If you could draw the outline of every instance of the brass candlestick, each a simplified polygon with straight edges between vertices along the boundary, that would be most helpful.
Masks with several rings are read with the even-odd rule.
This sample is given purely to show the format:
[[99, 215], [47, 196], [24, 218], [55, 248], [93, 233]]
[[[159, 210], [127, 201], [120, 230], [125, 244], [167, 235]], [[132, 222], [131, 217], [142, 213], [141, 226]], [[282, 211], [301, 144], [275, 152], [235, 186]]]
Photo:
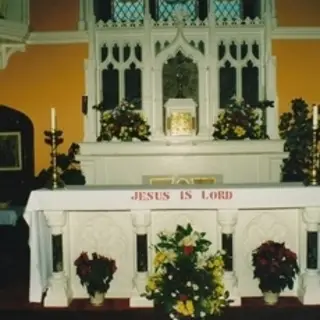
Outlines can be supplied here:
[[309, 185], [313, 186], [317, 186], [319, 185], [318, 176], [318, 136], [317, 138], [318, 133], [318, 129], [315, 127], [313, 127], [312, 132], [312, 137], [311, 158], [312, 156], [311, 163], [311, 167], [309, 175]]
[[64, 183], [60, 176], [60, 173], [58, 169], [57, 162], [57, 149], [59, 145], [63, 142], [63, 132], [59, 130], [51, 129], [50, 131], [46, 131], [44, 132], [45, 136], [45, 143], [51, 146], [51, 154], [50, 152], [51, 159], [51, 176], [48, 182], [46, 187], [49, 189], [54, 190], [64, 187]]

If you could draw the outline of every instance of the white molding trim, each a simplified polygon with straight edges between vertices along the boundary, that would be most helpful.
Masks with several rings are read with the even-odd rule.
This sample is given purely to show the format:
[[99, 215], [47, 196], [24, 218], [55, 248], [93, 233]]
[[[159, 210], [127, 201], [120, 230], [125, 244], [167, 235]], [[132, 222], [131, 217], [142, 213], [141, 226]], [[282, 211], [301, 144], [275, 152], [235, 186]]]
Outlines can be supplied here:
[[311, 40], [315, 39], [316, 40], [320, 40], [320, 26], [318, 27], [276, 27], [272, 32], [272, 39], [279, 40]]
[[87, 31], [80, 31], [76, 30], [74, 31], [70, 31], [48, 32], [31, 32], [28, 37], [26, 41], [27, 44], [36, 45], [59, 44], [66, 44], [87, 43], [88, 41], [88, 35]]
[[[88, 32], [86, 31], [77, 30], [73, 31], [45, 32], [31, 32], [26, 40], [26, 44], [36, 45], [57, 44], [67, 44], [84, 43], [88, 43]], [[276, 27], [272, 32], [272, 39], [279, 40], [297, 40], [304, 39], [306, 40], [311, 39], [320, 40], [320, 27]]]

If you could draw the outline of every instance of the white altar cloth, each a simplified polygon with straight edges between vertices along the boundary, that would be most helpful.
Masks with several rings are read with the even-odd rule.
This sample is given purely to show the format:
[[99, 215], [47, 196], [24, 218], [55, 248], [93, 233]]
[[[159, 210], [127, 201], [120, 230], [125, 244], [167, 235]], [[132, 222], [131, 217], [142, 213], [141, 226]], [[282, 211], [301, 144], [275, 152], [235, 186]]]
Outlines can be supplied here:
[[44, 212], [93, 211], [114, 211], [133, 210], [137, 212], [141, 210], [162, 210], [177, 209], [182, 210], [199, 209], [213, 210], [220, 209], [268, 209], [320, 207], [320, 187], [307, 187], [297, 184], [256, 185], [215, 185], [210, 187], [194, 186], [170, 186], [162, 188], [149, 186], [113, 186], [104, 187], [92, 186], [70, 187], [59, 190], [36, 190], [31, 193], [24, 216], [30, 228], [30, 235], [29, 242], [31, 253], [30, 283], [29, 302], [41, 302], [42, 295], [48, 285], [48, 280], [52, 273], [51, 236], [45, 217]]

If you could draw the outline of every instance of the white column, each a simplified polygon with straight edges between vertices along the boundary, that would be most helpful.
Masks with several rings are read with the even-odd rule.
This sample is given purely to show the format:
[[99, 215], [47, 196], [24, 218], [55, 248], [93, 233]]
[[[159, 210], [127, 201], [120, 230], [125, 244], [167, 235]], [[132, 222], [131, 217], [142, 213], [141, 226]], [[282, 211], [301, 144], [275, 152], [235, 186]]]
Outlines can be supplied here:
[[96, 37], [95, 18], [92, 4], [88, 8], [88, 37], [89, 55], [88, 60], [85, 61], [85, 70], [86, 90], [86, 94], [88, 98], [88, 103], [87, 114], [84, 118], [84, 142], [95, 142], [97, 137], [98, 130], [97, 125], [97, 111], [92, 108], [100, 102], [98, 93], [100, 89], [98, 81], [98, 73], [97, 64], [100, 60], [97, 59], [96, 46]]
[[85, 5], [86, 0], [79, 0], [79, 15], [78, 26], [78, 30], [85, 30], [85, 13], [86, 3]]
[[212, 130], [212, 116], [211, 119], [208, 115], [209, 109], [213, 109], [209, 102], [209, 90], [210, 92], [209, 79], [208, 69], [205, 65], [201, 66], [198, 65], [199, 97], [198, 115], [199, 119], [199, 129], [198, 136], [204, 139], [208, 139]]
[[95, 69], [96, 63], [94, 59], [85, 60], [84, 66], [85, 72], [85, 78], [86, 84], [85, 88], [86, 90], [85, 94], [88, 97], [87, 102], [88, 106], [87, 107], [87, 115], [84, 116], [84, 142], [95, 142], [97, 138], [97, 130], [96, 126], [97, 118], [97, 111], [93, 109], [93, 106], [97, 104], [96, 95], [96, 74]]
[[305, 245], [305, 249], [301, 251], [306, 254], [301, 259], [305, 259], [305, 263], [301, 263], [300, 265], [305, 266], [305, 269], [300, 277], [300, 281], [298, 291], [298, 296], [301, 302], [306, 305], [316, 305], [320, 304], [320, 277], [318, 268], [317, 263], [314, 265], [310, 265], [308, 261], [308, 256], [313, 254], [312, 252], [308, 252], [309, 247], [308, 242], [308, 233], [314, 233], [318, 234], [319, 230], [320, 216], [320, 208], [307, 208], [303, 211], [303, 215], [302, 217], [305, 224], [306, 232], [305, 241], [303, 241]]
[[28, 0], [23, 0], [21, 6], [21, 14], [22, 12], [21, 21], [23, 23], [29, 25], [29, 19], [30, 5], [30, 1]]
[[[130, 307], [153, 307], [153, 302], [141, 297], [141, 296], [145, 291], [149, 273], [148, 272], [149, 268], [148, 266], [150, 259], [148, 253], [148, 245], [149, 247], [148, 238], [148, 228], [151, 222], [151, 216], [150, 210], [143, 210], [139, 211], [131, 211], [133, 228], [135, 237], [134, 242], [135, 243], [134, 250], [135, 262], [134, 260], [135, 275], [133, 281], [134, 286], [132, 294], [130, 300]], [[141, 253], [144, 257], [145, 262], [147, 265], [140, 268], [139, 265], [140, 264], [139, 259], [141, 258], [138, 254], [139, 250], [145, 250], [146, 252]], [[146, 244], [144, 248], [138, 248], [138, 237], [145, 237]]]
[[209, 18], [208, 16], [209, 24], [209, 28], [208, 43], [210, 43], [207, 53], [208, 79], [208, 100], [206, 104], [208, 120], [208, 125], [211, 124], [208, 128], [208, 134], [212, 139], [211, 135], [213, 131], [212, 125], [216, 121], [219, 111], [219, 87], [220, 87], [218, 74], [219, 74], [218, 60], [217, 51], [218, 40], [216, 30], [216, 24], [214, 3], [211, 0], [209, 3]]
[[276, 56], [270, 56], [267, 62], [266, 67], [266, 74], [267, 78], [266, 83], [267, 83], [266, 94], [266, 99], [271, 100], [269, 101], [274, 101], [274, 108], [267, 108], [267, 132], [271, 140], [272, 139], [279, 139], [278, 120], [279, 122], [279, 104], [277, 92], [277, 86], [276, 63]]
[[[53, 268], [53, 272], [49, 280], [49, 284], [46, 295], [44, 301], [44, 307], [66, 307], [70, 304], [71, 296], [70, 291], [68, 285], [68, 281], [64, 267], [62, 260], [58, 268]], [[62, 211], [52, 211], [44, 213], [47, 220], [48, 225], [50, 228], [52, 237], [63, 236], [63, 227], [66, 222], [66, 213]], [[59, 255], [63, 258], [63, 247], [61, 247], [61, 251]], [[56, 262], [53, 256], [53, 264], [57, 263]], [[62, 239], [62, 245], [63, 243], [63, 237]]]
[[227, 235], [228, 237], [232, 237], [232, 246], [233, 246], [231, 254], [232, 264], [233, 264], [231, 270], [225, 270], [224, 275], [224, 282], [226, 290], [230, 293], [230, 299], [233, 301], [231, 305], [234, 306], [241, 306], [241, 298], [240, 293], [238, 287], [238, 282], [236, 274], [234, 268], [234, 262], [235, 260], [233, 239], [234, 231], [237, 222], [238, 216], [238, 210], [231, 210], [225, 209], [227, 210], [218, 210], [218, 214], [217, 216], [218, 222], [220, 226], [221, 238], [221, 250], [222, 248], [222, 243], [223, 235]]
[[277, 86], [276, 79], [277, 81], [276, 70], [276, 58], [272, 56], [272, 28], [273, 20], [272, 5], [270, 1], [265, 2], [265, 9], [264, 18], [265, 22], [264, 41], [264, 45], [265, 49], [263, 63], [264, 61], [264, 86], [265, 90], [264, 94], [264, 98], [271, 101], [274, 101], [274, 108], [268, 108], [266, 111], [266, 117], [267, 133], [270, 139], [279, 139], [278, 130], [278, 111]]
[[163, 109], [163, 96], [162, 83], [163, 79], [162, 74], [162, 69], [159, 64], [156, 64], [152, 71], [153, 77], [152, 81], [153, 85], [153, 101], [152, 106], [153, 104], [152, 126], [153, 130], [152, 135], [152, 139], [155, 140], [163, 140], [164, 138], [163, 125], [163, 116], [164, 118]]
[[152, 49], [151, 32], [151, 18], [149, 12], [149, 3], [150, 2], [146, 1], [146, 10], [144, 18], [144, 37], [142, 47], [143, 51], [142, 52], [143, 66], [142, 73], [143, 77], [142, 86], [142, 109], [144, 113], [151, 128], [151, 132], [152, 134], [154, 129], [153, 118], [153, 112], [154, 114], [153, 105], [153, 97], [152, 74], [152, 67], [154, 59], [154, 50]]

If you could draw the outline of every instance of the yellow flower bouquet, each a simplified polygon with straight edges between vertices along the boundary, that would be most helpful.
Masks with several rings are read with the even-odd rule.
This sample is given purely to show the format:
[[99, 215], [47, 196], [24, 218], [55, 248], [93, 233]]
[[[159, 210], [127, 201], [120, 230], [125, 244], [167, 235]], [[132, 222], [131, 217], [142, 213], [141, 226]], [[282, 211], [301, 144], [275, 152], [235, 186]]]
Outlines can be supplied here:
[[142, 141], [149, 141], [149, 136], [151, 135], [150, 128], [145, 118], [136, 109], [135, 105], [124, 100], [116, 107], [112, 110], [104, 110], [103, 103], [94, 108], [101, 112], [101, 130], [97, 141], [110, 141], [114, 139], [122, 141], [133, 141], [134, 139]]
[[224, 264], [223, 254], [220, 251], [213, 255], [208, 252], [212, 242], [205, 239], [205, 233], [201, 233], [194, 230], [190, 224], [185, 227], [178, 225], [175, 232], [171, 234], [167, 234], [162, 231], [158, 236], [160, 241], [155, 247], [155, 255], [153, 265], [154, 269], [154, 273], [149, 276], [144, 296], [148, 299], [154, 301], [155, 306], [160, 307], [172, 320], [192, 318], [205, 318], [211, 315], [219, 315], [231, 303], [228, 299], [229, 293], [225, 290], [223, 282]]
[[259, 102], [256, 107], [246, 104], [244, 100], [240, 100], [232, 99], [230, 104], [225, 107], [219, 114], [216, 122], [213, 126], [214, 130], [213, 135], [214, 140], [240, 140], [249, 139], [254, 140], [267, 139], [269, 138], [266, 132], [265, 117], [265, 110], [269, 107], [273, 107], [273, 102], [267, 101]]

